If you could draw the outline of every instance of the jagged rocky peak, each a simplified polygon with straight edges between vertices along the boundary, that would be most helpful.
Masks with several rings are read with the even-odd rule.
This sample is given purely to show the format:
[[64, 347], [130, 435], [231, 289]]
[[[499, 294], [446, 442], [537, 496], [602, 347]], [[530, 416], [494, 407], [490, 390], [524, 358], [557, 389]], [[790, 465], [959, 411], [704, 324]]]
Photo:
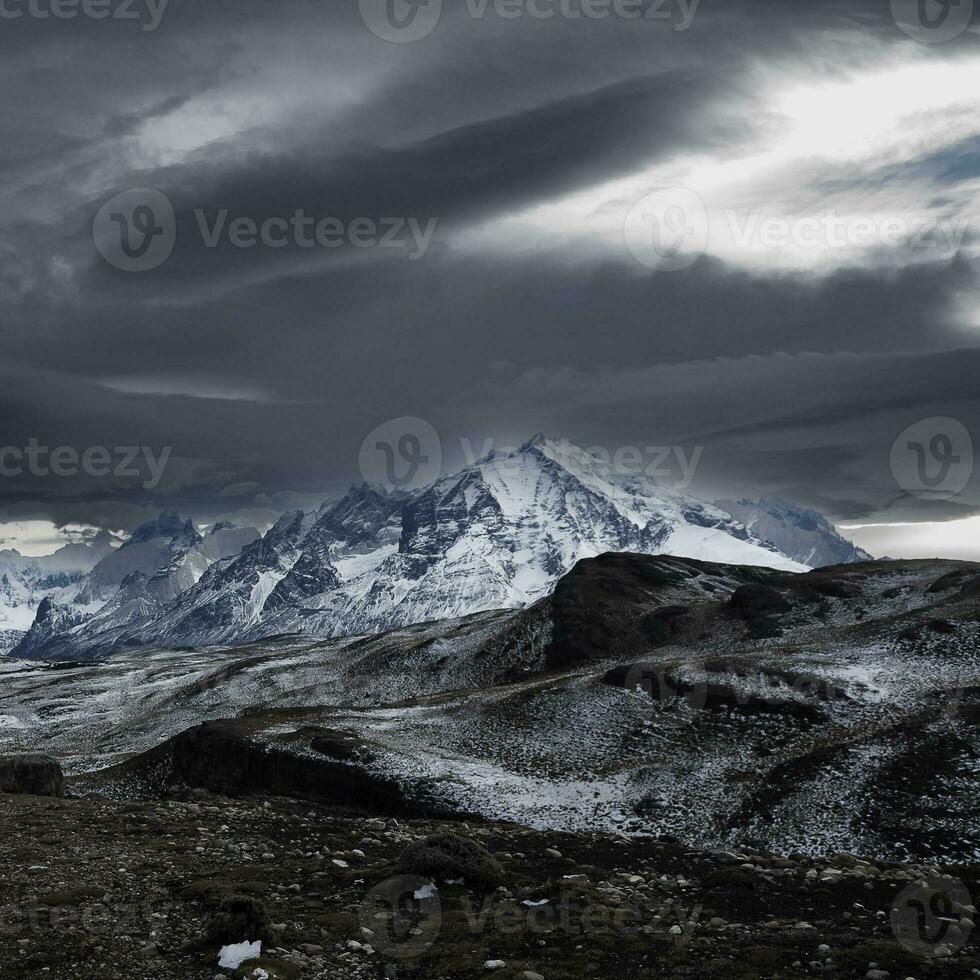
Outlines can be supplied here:
[[340, 500], [323, 506], [317, 517], [317, 526], [332, 533], [352, 545], [356, 545], [370, 539], [379, 533], [402, 508], [410, 495], [400, 491], [388, 492], [383, 488], [366, 483], [351, 487]]
[[312, 517], [300, 510], [285, 513], [273, 526], [261, 540], [256, 542], [255, 546], [260, 554], [270, 554], [277, 553], [282, 546], [294, 546], [298, 544], [312, 522]]
[[54, 603], [50, 597], [45, 597], [40, 603], [37, 608], [36, 619], [37, 622], [44, 622], [48, 621], [57, 615], [59, 607]]
[[267, 536], [274, 538], [282, 538], [295, 533], [299, 529], [306, 518], [305, 511], [297, 510], [286, 512], [278, 519], [269, 531]]
[[122, 547], [128, 547], [158, 538], [199, 537], [192, 521], [188, 519], [184, 519], [175, 511], [165, 511], [155, 518], [137, 527]]
[[188, 554], [194, 570], [194, 582], [215, 562], [237, 556], [245, 548], [262, 537], [260, 533], [255, 527], [244, 527], [229, 521], [217, 523], [208, 530], [203, 537]]
[[36, 656], [42, 657], [50, 653], [55, 656], [63, 651], [70, 656], [79, 653], [66, 639], [73, 628], [81, 624], [86, 618], [84, 613], [69, 606], [60, 605], [47, 595], [38, 605], [33, 624], [30, 629], [11, 650], [11, 656], [28, 658]]
[[138, 571], [134, 571], [125, 577], [120, 584], [120, 591], [132, 592], [143, 591], [149, 579], [146, 575]]

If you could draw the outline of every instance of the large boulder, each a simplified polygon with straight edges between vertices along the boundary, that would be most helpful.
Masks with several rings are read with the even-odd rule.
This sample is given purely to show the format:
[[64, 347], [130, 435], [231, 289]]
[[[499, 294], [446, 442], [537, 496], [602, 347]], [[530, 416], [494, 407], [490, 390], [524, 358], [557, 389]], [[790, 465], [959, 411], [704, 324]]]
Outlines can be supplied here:
[[62, 769], [57, 760], [47, 754], [29, 754], [4, 757], [0, 757], [0, 792], [4, 793], [59, 797], [64, 796], [64, 777]]
[[208, 936], [211, 943], [216, 946], [261, 940], [265, 944], [274, 943], [277, 938], [265, 903], [258, 898], [241, 894], [234, 894], [223, 899], [210, 915], [208, 926]]
[[472, 840], [450, 832], [442, 832], [412, 843], [402, 853], [396, 862], [395, 874], [421, 876], [445, 880], [463, 879], [468, 887], [485, 891], [492, 891], [502, 884], [506, 877], [503, 867], [482, 845]]
[[740, 617], [746, 620], [751, 620], [791, 611], [792, 606], [778, 590], [766, 584], [746, 584], [735, 590], [730, 600], [730, 605]]

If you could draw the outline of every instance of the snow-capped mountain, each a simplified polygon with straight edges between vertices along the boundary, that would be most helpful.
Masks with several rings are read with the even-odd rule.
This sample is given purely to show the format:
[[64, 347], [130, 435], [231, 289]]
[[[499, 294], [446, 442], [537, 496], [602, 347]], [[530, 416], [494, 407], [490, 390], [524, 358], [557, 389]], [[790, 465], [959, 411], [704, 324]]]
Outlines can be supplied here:
[[[754, 535], [730, 515], [706, 503], [659, 487], [646, 477], [623, 477], [580, 449], [539, 436], [512, 453], [495, 452], [416, 494], [388, 494], [368, 486], [355, 487], [340, 501], [312, 514], [285, 514], [269, 532], [231, 557], [214, 562], [185, 588], [180, 573], [200, 546], [186, 547], [194, 529], [181, 526], [177, 515], [164, 515], [163, 526], [139, 533], [115, 556], [110, 568], [97, 568], [89, 578], [101, 588], [116, 579], [118, 593], [94, 615], [56, 635], [38, 626], [14, 652], [19, 656], [84, 656], [122, 646], [219, 644], [286, 633], [332, 636], [357, 634], [492, 609], [522, 607], [549, 593], [557, 580], [582, 559], [608, 552], [641, 552], [798, 571], [807, 568]], [[156, 564], [161, 546], [181, 553], [149, 580], [132, 577], [150, 546]]]
[[236, 554], [261, 536], [255, 528], [242, 528], [229, 524], [217, 524], [205, 535], [200, 535], [191, 521], [185, 521], [172, 511], [138, 527], [121, 547], [107, 553], [86, 576], [62, 576], [54, 588], [48, 589], [22, 629], [29, 630], [12, 652], [24, 656], [46, 656], [70, 658], [77, 654], [76, 634], [96, 637], [111, 648], [121, 641], [121, 635], [128, 629], [140, 627], [195, 584], [213, 564]]
[[68, 544], [51, 555], [36, 557], [27, 557], [12, 549], [0, 551], [0, 655], [17, 644], [31, 627], [45, 598], [57, 594], [77, 581], [90, 571], [107, 555], [113, 551], [113, 537], [103, 530], [86, 542]]
[[66, 572], [46, 572], [30, 560], [18, 555], [14, 558], [9, 555], [0, 561], [0, 652], [5, 652], [15, 646], [32, 626], [41, 604], [45, 598], [69, 585], [79, 577], [80, 573]]
[[716, 506], [732, 515], [757, 537], [772, 544], [783, 553], [810, 567], [823, 567], [832, 565], [874, 560], [872, 556], [842, 536], [826, 518], [814, 510], [803, 508], [777, 497], [767, 497], [757, 501], [742, 499], [738, 501], [718, 500]]
[[274, 633], [302, 631], [325, 635], [365, 632], [492, 609], [521, 607], [549, 593], [555, 582], [579, 560], [606, 552], [664, 553], [797, 570], [803, 567], [757, 541], [728, 515], [694, 499], [657, 488], [646, 478], [621, 479], [584, 451], [539, 436], [512, 453], [493, 453], [409, 499], [401, 509], [401, 531], [397, 547], [383, 544], [365, 559], [381, 558], [376, 567], [355, 571], [340, 587], [301, 608], [275, 614], [265, 625]]

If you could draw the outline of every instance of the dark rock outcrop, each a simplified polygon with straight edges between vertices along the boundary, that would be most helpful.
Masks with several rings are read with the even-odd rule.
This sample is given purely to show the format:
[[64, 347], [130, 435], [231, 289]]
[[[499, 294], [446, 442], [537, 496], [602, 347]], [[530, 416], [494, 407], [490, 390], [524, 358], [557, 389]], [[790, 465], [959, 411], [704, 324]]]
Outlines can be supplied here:
[[[127, 793], [152, 797], [190, 788], [234, 798], [255, 794], [290, 797], [397, 816], [456, 815], [428, 797], [425, 785], [406, 788], [396, 781], [363, 768], [371, 753], [348, 737], [322, 729], [304, 729], [303, 736], [278, 742], [254, 737], [248, 721], [224, 720], [205, 723], [185, 731], [137, 757], [85, 779], [81, 787], [111, 794], [124, 785]], [[330, 751], [336, 755], [344, 751], [363, 765], [330, 757]]]
[[497, 860], [483, 847], [475, 841], [450, 832], [445, 832], [425, 838], [410, 845], [400, 856], [395, 867], [396, 874], [427, 876], [440, 881], [462, 879], [469, 887], [492, 891], [505, 881], [505, 872]]
[[274, 942], [276, 937], [266, 905], [262, 900], [248, 895], [235, 894], [224, 898], [210, 916], [208, 926], [208, 939], [215, 946], [260, 940], [264, 943]]
[[0, 758], [0, 792], [15, 794], [27, 794], [41, 796], [62, 797], [64, 793], [64, 776], [60, 764], [52, 756], [41, 754], [29, 754]]
[[749, 584], [739, 587], [733, 594], [730, 601], [731, 606], [742, 619], [751, 620], [786, 612], [792, 608], [790, 603], [786, 599], [778, 590], [770, 586], [762, 584]]

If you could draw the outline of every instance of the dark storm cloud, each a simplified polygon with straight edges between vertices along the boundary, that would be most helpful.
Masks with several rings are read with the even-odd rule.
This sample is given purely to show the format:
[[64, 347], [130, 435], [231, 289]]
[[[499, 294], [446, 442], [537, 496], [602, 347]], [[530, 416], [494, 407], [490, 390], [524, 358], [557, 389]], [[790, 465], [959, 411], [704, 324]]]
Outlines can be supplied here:
[[[782, 125], [772, 101], [792, 78], [840, 79], [906, 60], [932, 64], [971, 56], [975, 34], [930, 51], [899, 32], [884, 2], [702, 2], [688, 32], [648, 23], [474, 20], [452, 3], [432, 37], [413, 45], [387, 45], [366, 31], [354, 4], [170, 1], [155, 32], [118, 22], [0, 22], [4, 78], [0, 292], [5, 324], [0, 346], [7, 368], [0, 401], [7, 445], [172, 447], [166, 478], [152, 492], [127, 479], [3, 479], [0, 500], [6, 516], [127, 527], [166, 504], [208, 519], [230, 512], [263, 514], [328, 495], [355, 479], [359, 440], [384, 418], [417, 414], [437, 424], [452, 459], [462, 439], [518, 441], [540, 428], [589, 446], [671, 442], [705, 446], [705, 493], [779, 490], [847, 518], [895, 512], [936, 515], [930, 506], [900, 499], [886, 469], [890, 441], [914, 418], [949, 413], [977, 425], [969, 393], [975, 281], [972, 231], [955, 257], [865, 256], [817, 270], [744, 263], [711, 253], [683, 273], [653, 274], [597, 239], [509, 237], [507, 222], [578, 193], [689, 157], [723, 163], [749, 154]], [[411, 262], [383, 250], [204, 247], [194, 211], [252, 218], [287, 217], [300, 208], [317, 218], [412, 216], [439, 221], [425, 260]], [[949, 146], [914, 145], [873, 165], [840, 160], [783, 174], [778, 192], [798, 181], [855, 202], [906, 185], [902, 200], [948, 195], [952, 214], [976, 171], [976, 135]], [[169, 195], [178, 213], [177, 246], [169, 260], [149, 274], [124, 273], [107, 265], [92, 247], [91, 221], [108, 197], [131, 187], [154, 187]]]
[[[938, 344], [962, 344], [959, 322], [950, 306], [976, 276], [971, 263], [965, 261], [883, 272], [845, 270], [822, 279], [800, 274], [764, 276], [733, 270], [707, 257], [689, 270], [664, 277], [611, 262], [570, 264], [542, 257], [530, 264], [524, 256], [473, 257], [441, 254], [419, 263], [372, 264], [326, 275], [294, 277], [196, 303], [189, 314], [184, 305], [142, 308], [137, 319], [126, 305], [101, 309], [97, 322], [83, 323], [54, 349], [45, 349], [43, 336], [24, 336], [23, 343], [56, 370], [84, 375], [214, 376], [237, 380], [244, 389], [267, 389], [252, 400], [322, 402], [333, 413], [346, 413], [361, 400], [363, 376], [350, 365], [366, 364], [372, 380], [372, 402], [376, 412], [397, 412], [400, 403], [424, 400], [427, 406], [459, 397], [487, 377], [487, 364], [507, 362], [550, 368], [680, 363], [705, 358], [812, 352], [864, 352], [893, 349], [924, 350]], [[140, 337], [153, 337], [153, 357], [150, 363]], [[104, 350], [117, 350], [107, 370]]]

